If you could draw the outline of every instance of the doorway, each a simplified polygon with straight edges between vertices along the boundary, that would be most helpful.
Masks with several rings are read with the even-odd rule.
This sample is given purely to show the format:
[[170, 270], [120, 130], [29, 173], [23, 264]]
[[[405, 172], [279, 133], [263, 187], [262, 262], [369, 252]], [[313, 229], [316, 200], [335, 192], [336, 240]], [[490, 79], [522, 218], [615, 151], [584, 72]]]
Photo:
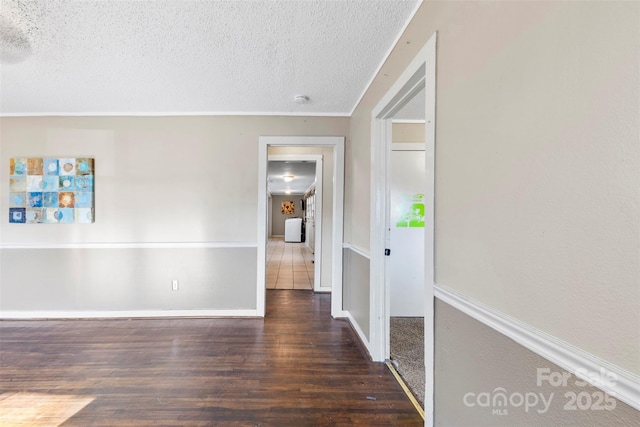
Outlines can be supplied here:
[[[394, 120], [389, 164], [390, 202], [389, 244], [391, 254], [388, 258], [388, 285], [390, 297], [389, 314], [390, 363], [416, 399], [414, 403], [423, 408], [424, 404], [425, 373], [424, 358], [424, 317], [425, 313], [424, 294], [424, 185], [425, 179], [424, 120], [416, 119], [424, 114], [424, 107], [411, 110], [411, 122]], [[415, 96], [413, 100], [420, 100], [418, 107], [424, 104], [424, 90]]]
[[[268, 201], [267, 214], [268, 228], [266, 283], [267, 289], [311, 289], [317, 292], [330, 292], [332, 288], [323, 286], [323, 259], [327, 251], [323, 251], [322, 227], [324, 164], [322, 154], [272, 154], [294, 151], [299, 147], [270, 147], [268, 151], [267, 184]], [[285, 228], [287, 221], [301, 219], [300, 242], [285, 238]], [[274, 277], [276, 268], [280, 277]], [[282, 261], [291, 265], [284, 266]]]
[[370, 337], [372, 358], [379, 361], [388, 360], [390, 355], [390, 317], [389, 256], [393, 256], [393, 252], [389, 253], [390, 211], [390, 192], [389, 167], [392, 138], [392, 120], [400, 110], [412, 100], [419, 93], [424, 90], [425, 146], [424, 221], [424, 362], [426, 377], [425, 382], [424, 405], [425, 425], [433, 426], [434, 310], [433, 288], [434, 278], [434, 210], [435, 190], [434, 184], [435, 152], [435, 84], [436, 60], [436, 33], [429, 40], [373, 110], [372, 115], [372, 156], [371, 257], [370, 262], [371, 292]]
[[342, 308], [342, 256], [343, 222], [344, 166], [344, 137], [320, 137], [264, 136], [259, 138], [259, 171], [258, 212], [257, 239], [258, 243], [257, 258], [257, 275], [256, 308], [257, 315], [264, 317], [265, 313], [266, 281], [266, 267], [268, 218], [267, 171], [269, 152], [270, 147], [285, 147], [320, 148], [325, 147], [331, 151], [333, 162], [333, 173], [328, 177], [333, 184], [332, 208], [329, 216], [325, 211], [323, 226], [331, 225], [329, 234], [323, 233], [324, 237], [329, 235], [331, 243], [327, 246], [328, 257], [323, 255], [324, 265], [329, 258], [331, 265], [331, 272], [329, 278], [328, 290], [332, 293], [331, 302], [331, 313], [333, 317], [345, 317]]

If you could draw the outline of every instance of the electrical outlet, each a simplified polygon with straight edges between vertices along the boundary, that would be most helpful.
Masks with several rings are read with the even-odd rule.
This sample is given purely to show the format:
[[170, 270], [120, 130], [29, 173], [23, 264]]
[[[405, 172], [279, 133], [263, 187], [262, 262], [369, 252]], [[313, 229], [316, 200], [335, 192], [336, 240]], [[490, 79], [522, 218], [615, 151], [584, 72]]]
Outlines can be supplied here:
[[177, 279], [173, 279], [175, 280], [172, 280], [172, 291], [176, 291], [179, 290], [179, 283]]

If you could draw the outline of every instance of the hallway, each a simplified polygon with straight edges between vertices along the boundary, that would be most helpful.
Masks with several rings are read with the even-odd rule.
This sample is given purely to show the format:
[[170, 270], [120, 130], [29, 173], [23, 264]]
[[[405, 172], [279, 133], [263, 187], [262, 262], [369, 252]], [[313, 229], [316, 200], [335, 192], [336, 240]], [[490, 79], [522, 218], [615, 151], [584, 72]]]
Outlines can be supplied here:
[[370, 362], [348, 322], [330, 318], [330, 295], [307, 291], [268, 290], [266, 319], [146, 319], [39, 321], [0, 321], [0, 424], [83, 426], [150, 426], [165, 425], [198, 426], [222, 425], [263, 426], [350, 426], [354, 425], [421, 426], [423, 421], [384, 364]]
[[267, 255], [266, 285], [267, 289], [283, 289], [312, 290], [314, 285], [314, 256], [305, 243], [285, 243], [283, 237], [270, 237], [268, 242]]

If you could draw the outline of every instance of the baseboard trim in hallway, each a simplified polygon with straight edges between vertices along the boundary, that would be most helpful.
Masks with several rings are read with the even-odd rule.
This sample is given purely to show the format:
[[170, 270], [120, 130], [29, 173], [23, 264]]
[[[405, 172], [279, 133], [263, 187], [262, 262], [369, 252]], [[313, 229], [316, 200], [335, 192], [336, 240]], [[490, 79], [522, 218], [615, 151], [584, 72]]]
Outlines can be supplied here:
[[258, 317], [256, 310], [133, 310], [129, 311], [0, 311], [0, 320], [37, 320], [60, 319], [58, 320], [71, 319], [79, 320], [86, 319], [128, 319], [132, 318], [145, 319], [170, 318], [233, 318], [237, 317], [248, 318]]

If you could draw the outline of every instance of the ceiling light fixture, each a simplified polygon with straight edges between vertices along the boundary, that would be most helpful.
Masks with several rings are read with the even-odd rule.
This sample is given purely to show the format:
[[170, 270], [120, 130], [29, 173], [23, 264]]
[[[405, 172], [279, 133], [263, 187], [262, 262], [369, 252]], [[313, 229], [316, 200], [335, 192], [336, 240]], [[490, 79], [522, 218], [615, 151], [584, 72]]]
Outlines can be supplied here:
[[287, 182], [291, 182], [294, 178], [294, 176], [292, 175], [284, 175], [283, 178], [284, 181]]
[[294, 97], [294, 101], [298, 104], [304, 104], [308, 103], [310, 99], [307, 96], [303, 95], [298, 95]]

